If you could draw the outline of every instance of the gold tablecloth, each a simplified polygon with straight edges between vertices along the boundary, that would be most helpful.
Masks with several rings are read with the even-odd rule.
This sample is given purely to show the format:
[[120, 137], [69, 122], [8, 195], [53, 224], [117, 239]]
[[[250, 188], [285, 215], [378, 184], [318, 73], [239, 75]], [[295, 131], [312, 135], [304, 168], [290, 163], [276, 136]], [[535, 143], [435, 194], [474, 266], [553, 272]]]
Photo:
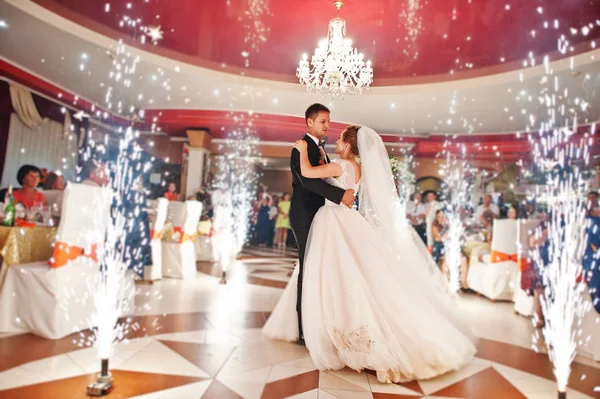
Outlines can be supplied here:
[[4, 264], [8, 266], [16, 264], [21, 264], [49, 260], [52, 255], [53, 249], [53, 242], [55, 241], [56, 231], [56, 227], [12, 227], [0, 226], [0, 254], [4, 259]]
[[466, 240], [463, 246], [463, 252], [469, 260], [469, 265], [470, 265], [478, 260], [473, 258], [473, 253], [476, 249], [483, 251], [490, 250], [490, 244], [484, 242], [473, 240]]

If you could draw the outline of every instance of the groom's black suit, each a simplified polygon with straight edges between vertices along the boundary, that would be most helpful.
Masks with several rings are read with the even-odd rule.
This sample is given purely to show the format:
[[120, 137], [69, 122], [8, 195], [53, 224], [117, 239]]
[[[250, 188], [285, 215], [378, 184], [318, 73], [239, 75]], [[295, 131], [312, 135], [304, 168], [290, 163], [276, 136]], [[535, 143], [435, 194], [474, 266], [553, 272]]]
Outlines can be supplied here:
[[[299, 267], [297, 299], [297, 309], [299, 329], [299, 339], [303, 338], [301, 305], [304, 259], [309, 230], [313, 219], [320, 207], [324, 205], [325, 198], [339, 205], [345, 192], [343, 189], [331, 185], [320, 179], [312, 179], [303, 177], [301, 173], [300, 154], [298, 150], [294, 148], [291, 154], [290, 166], [292, 174], [292, 184], [293, 190], [289, 216], [290, 222], [299, 252]], [[307, 147], [308, 157], [312, 166], [319, 166], [321, 158], [321, 152], [319, 147], [310, 136], [306, 135], [302, 138], [308, 143]], [[330, 161], [325, 153], [326, 163]]]

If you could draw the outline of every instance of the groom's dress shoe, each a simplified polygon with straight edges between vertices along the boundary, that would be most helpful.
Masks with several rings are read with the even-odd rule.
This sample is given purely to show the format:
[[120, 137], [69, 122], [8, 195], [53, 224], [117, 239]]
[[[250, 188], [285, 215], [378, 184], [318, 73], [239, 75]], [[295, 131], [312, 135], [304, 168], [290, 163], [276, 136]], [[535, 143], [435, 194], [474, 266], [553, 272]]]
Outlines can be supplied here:
[[303, 337], [299, 338], [296, 342], [296, 344], [303, 346], [306, 346], [305, 341]]

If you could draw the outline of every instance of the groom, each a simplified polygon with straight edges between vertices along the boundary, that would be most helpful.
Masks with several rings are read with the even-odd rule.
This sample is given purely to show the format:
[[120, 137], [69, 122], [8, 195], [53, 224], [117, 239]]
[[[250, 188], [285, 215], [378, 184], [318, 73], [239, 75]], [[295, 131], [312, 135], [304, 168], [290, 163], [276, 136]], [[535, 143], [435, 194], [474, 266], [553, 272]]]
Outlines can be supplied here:
[[[300, 152], [294, 148], [291, 154], [290, 166], [292, 174], [292, 185], [293, 189], [289, 217], [292, 230], [296, 241], [299, 254], [299, 268], [297, 292], [297, 311], [299, 330], [298, 344], [304, 345], [301, 306], [304, 261], [307, 239], [312, 221], [319, 208], [324, 205], [326, 199], [338, 204], [342, 203], [350, 208], [354, 201], [354, 190], [345, 190], [331, 185], [320, 179], [304, 178], [301, 173], [300, 160]], [[311, 165], [316, 166], [330, 162], [324, 149], [325, 142], [330, 120], [330, 110], [322, 104], [317, 103], [310, 106], [305, 113], [305, 121], [307, 125], [308, 133], [302, 138], [308, 143], [308, 155]]]

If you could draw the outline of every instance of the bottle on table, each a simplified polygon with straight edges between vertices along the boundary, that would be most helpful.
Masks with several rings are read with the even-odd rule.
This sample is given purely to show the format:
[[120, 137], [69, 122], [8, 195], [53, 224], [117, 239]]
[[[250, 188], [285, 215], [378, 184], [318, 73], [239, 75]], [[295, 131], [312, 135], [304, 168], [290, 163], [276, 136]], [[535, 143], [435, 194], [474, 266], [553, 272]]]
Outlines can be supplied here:
[[15, 204], [12, 185], [9, 185], [5, 200], [4, 215], [5, 213], [3, 224], [5, 226], [13, 226], [16, 218], [16, 213]]

